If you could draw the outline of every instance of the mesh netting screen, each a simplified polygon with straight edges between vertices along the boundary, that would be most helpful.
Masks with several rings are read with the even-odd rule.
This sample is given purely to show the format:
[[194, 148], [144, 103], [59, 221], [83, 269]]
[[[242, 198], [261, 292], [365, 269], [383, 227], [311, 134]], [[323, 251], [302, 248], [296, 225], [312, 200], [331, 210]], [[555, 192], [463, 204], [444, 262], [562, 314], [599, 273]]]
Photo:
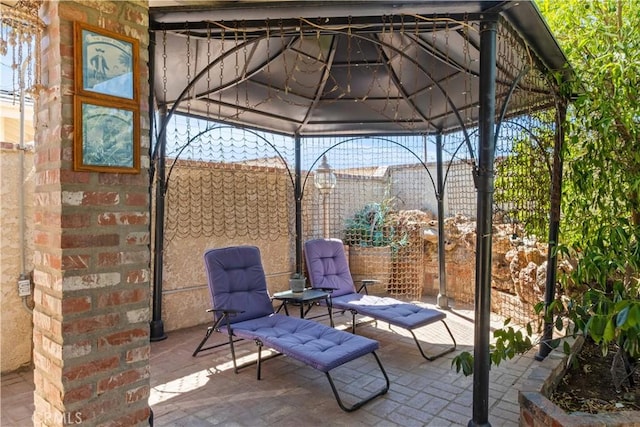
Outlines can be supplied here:
[[335, 173], [337, 182], [332, 190], [324, 194], [308, 180], [305, 188], [304, 209], [305, 237], [330, 237], [342, 239], [348, 247], [351, 271], [355, 280], [368, 279], [377, 279], [377, 291], [388, 291], [395, 294], [419, 299], [422, 295], [423, 281], [423, 252], [422, 229], [430, 219], [435, 218], [436, 204], [434, 183], [435, 165], [429, 158], [435, 159], [435, 150], [432, 139], [419, 135], [390, 137], [308, 138], [304, 140], [304, 164], [310, 164], [322, 154]]
[[167, 161], [169, 189], [166, 200], [166, 233], [168, 240], [176, 237], [183, 238], [223, 236], [229, 239], [251, 237], [267, 240], [274, 240], [282, 236], [293, 234], [293, 202], [292, 179], [288, 168], [293, 160], [293, 143], [291, 139], [271, 134], [226, 126], [210, 122], [179, 116], [174, 122], [167, 135], [168, 142]]

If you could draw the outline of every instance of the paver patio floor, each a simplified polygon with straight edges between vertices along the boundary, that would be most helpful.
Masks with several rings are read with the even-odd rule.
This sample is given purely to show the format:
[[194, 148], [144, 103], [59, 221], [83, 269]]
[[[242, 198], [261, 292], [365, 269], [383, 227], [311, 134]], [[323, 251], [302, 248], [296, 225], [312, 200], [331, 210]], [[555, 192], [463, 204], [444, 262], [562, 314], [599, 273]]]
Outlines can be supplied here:
[[[357, 333], [380, 341], [380, 348], [377, 352], [391, 380], [390, 392], [350, 414], [339, 409], [324, 374], [286, 357], [277, 357], [263, 363], [261, 381], [256, 380], [255, 366], [242, 369], [237, 375], [233, 371], [228, 346], [202, 352], [194, 358], [192, 353], [204, 335], [206, 325], [169, 332], [167, 340], [151, 343], [151, 392], [149, 402], [154, 414], [155, 426], [328, 426], [464, 426], [472, 417], [472, 377], [465, 377], [451, 368], [451, 359], [462, 350], [472, 350], [474, 331], [472, 308], [457, 308], [448, 312], [447, 322], [458, 343], [457, 351], [430, 362], [421, 357], [411, 336], [382, 323], [359, 326]], [[491, 368], [490, 379], [489, 410], [491, 426], [517, 426], [519, 417], [518, 384], [537, 363], [530, 353]], [[2, 426], [29, 426], [33, 411], [33, 374], [29, 371], [2, 375]], [[343, 390], [345, 402], [380, 386], [380, 376], [373, 357], [362, 357], [332, 373], [338, 389]], [[422, 329], [418, 336], [428, 344], [425, 349], [434, 350], [449, 343], [445, 328], [439, 323]], [[256, 345], [251, 342], [242, 342], [236, 347], [240, 359], [252, 359], [255, 355]], [[338, 327], [346, 328], [351, 315], [336, 316]], [[226, 341], [225, 335], [213, 333], [210, 344]], [[502, 319], [497, 316], [491, 320], [497, 328], [502, 325]]]

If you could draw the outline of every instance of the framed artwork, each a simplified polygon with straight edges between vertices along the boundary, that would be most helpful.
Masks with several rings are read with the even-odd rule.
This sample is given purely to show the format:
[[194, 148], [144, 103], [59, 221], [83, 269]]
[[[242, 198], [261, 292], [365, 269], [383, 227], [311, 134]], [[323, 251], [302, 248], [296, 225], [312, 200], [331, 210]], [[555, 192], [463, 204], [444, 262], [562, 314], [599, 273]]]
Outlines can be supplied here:
[[138, 173], [140, 169], [140, 163], [139, 112], [137, 108], [124, 105], [122, 103], [106, 100], [76, 96], [74, 108], [74, 115], [76, 119], [74, 141], [74, 169], [78, 171], [85, 171], [131, 173]]
[[114, 97], [137, 102], [138, 89], [137, 85], [138, 67], [138, 53], [139, 49], [137, 40], [96, 27], [90, 26], [77, 21], [74, 28], [76, 49], [75, 56], [76, 93], [83, 96]]
[[124, 173], [138, 173], [140, 169], [140, 126], [138, 88], [138, 72], [139, 45], [137, 40], [100, 28], [77, 21], [74, 26], [74, 54], [75, 86], [74, 109], [74, 139], [73, 162], [74, 170], [85, 171]]

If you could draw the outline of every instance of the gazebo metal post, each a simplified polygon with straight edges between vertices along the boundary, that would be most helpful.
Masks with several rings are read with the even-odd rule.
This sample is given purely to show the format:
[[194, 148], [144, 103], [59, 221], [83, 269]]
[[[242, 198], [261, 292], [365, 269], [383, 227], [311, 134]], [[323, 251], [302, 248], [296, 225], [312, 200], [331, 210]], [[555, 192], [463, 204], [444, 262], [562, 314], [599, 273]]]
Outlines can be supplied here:
[[550, 342], [552, 340], [554, 323], [550, 316], [553, 314], [547, 312], [549, 307], [553, 301], [555, 296], [555, 288], [557, 273], [557, 255], [556, 250], [558, 243], [561, 206], [562, 176], [563, 165], [562, 148], [564, 141], [564, 125], [566, 117], [566, 102], [561, 102], [558, 108], [558, 121], [556, 128], [554, 147], [554, 156], [552, 174], [550, 201], [550, 212], [549, 235], [546, 284], [545, 293], [545, 317], [543, 333], [538, 352], [535, 356], [536, 360], [540, 361], [545, 359], [552, 349]]
[[476, 260], [475, 295], [474, 373], [473, 382], [473, 416], [467, 426], [490, 426], [488, 419], [490, 354], [489, 347], [491, 292], [492, 230], [492, 211], [494, 184], [494, 155], [496, 68], [496, 49], [497, 15], [487, 15], [480, 23], [480, 38], [479, 127], [479, 148], [478, 167], [476, 183], [478, 192], [477, 199]]
[[296, 274], [302, 274], [302, 205], [301, 170], [301, 139], [299, 134], [295, 134], [295, 178], [294, 187], [295, 209], [295, 240]]
[[[167, 338], [164, 329], [162, 317], [162, 291], [163, 269], [164, 235], [164, 219], [165, 197], [166, 193], [165, 180], [166, 133], [162, 131], [158, 145], [156, 156], [156, 192], [155, 215], [154, 254], [154, 270], [152, 318], [150, 326], [150, 341], [159, 341]], [[166, 108], [162, 107], [160, 120], [161, 126], [166, 126], [167, 115], [166, 114]]]
[[445, 249], [444, 209], [444, 180], [442, 152], [442, 133], [436, 134], [436, 152], [437, 174], [437, 205], [438, 227], [438, 241], [439, 293], [437, 297], [437, 304], [440, 309], [449, 309], [447, 293], [446, 278]]
[[[150, 153], [157, 158], [155, 175], [157, 180], [155, 211], [155, 228], [154, 243], [152, 247], [154, 259], [152, 301], [152, 319], [150, 323], [150, 341], [160, 341], [166, 339], [162, 317], [162, 272], [163, 258], [164, 224], [165, 168], [166, 137], [164, 131], [157, 144], [155, 153]], [[149, 55], [149, 70], [155, 70], [156, 36], [155, 32], [150, 32]], [[150, 141], [154, 140], [153, 136], [154, 126], [157, 122], [154, 115], [153, 107], [155, 103], [154, 91], [151, 89], [149, 97], [149, 118], [152, 125], [150, 131]], [[160, 111], [160, 127], [166, 126], [166, 107], [162, 107]], [[150, 72], [150, 88], [154, 87], [155, 72]], [[152, 170], [151, 179], [155, 176]], [[153, 186], [151, 181], [150, 190]]]

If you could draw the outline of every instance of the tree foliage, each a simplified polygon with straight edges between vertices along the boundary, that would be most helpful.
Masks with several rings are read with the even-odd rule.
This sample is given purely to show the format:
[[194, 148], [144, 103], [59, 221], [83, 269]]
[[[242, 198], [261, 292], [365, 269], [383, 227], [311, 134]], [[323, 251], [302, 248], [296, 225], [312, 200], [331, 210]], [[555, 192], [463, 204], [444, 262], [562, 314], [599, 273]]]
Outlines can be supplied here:
[[567, 118], [567, 137], [564, 154], [567, 171], [564, 179], [562, 231], [560, 253], [578, 260], [577, 268], [564, 280], [586, 287], [587, 291], [574, 297], [565, 307], [567, 316], [575, 323], [576, 330], [591, 337], [605, 352], [612, 341], [633, 357], [639, 357], [638, 340], [640, 325], [634, 317], [638, 309], [640, 258], [640, 148], [639, 144], [640, 106], [638, 99], [638, 78], [640, 71], [640, 3], [633, 0], [608, 0], [594, 1], [568, 0], [561, 2], [545, 0], [540, 2], [540, 8], [573, 68], [577, 77], [572, 89], [576, 96]]
[[640, 153], [638, 142], [638, 127], [640, 123], [640, 104], [638, 100], [638, 80], [640, 73], [640, 3], [633, 0], [606, 0], [596, 1], [568, 0], [562, 1], [544, 0], [539, 3], [542, 13], [566, 55], [577, 77], [572, 91], [577, 95], [569, 111], [565, 157], [566, 173], [564, 182], [562, 231], [564, 241], [579, 250], [593, 238], [597, 238], [603, 225], [617, 226], [623, 218], [636, 227], [640, 224], [640, 207], [638, 195], [640, 191]]
[[[578, 263], [570, 275], [559, 276], [565, 285], [570, 284], [581, 291], [555, 301], [545, 309], [542, 303], [536, 306], [538, 312], [546, 311], [546, 318], [559, 330], [564, 330], [562, 318], [568, 318], [575, 327], [568, 333], [588, 335], [606, 352], [610, 343], [615, 343], [631, 360], [640, 358], [640, 168], [638, 79], [640, 72], [640, 3], [634, 0], [539, 0], [538, 5], [550, 28], [566, 55], [576, 77], [569, 89], [574, 96], [568, 110], [564, 151], [565, 174], [563, 181], [561, 233], [558, 251], [562, 258], [573, 258]], [[529, 348], [535, 343], [526, 341], [533, 331], [529, 324], [525, 335], [511, 327], [497, 330], [492, 348], [492, 363], [497, 363]], [[452, 363], [468, 375], [469, 358], [465, 355]]]

